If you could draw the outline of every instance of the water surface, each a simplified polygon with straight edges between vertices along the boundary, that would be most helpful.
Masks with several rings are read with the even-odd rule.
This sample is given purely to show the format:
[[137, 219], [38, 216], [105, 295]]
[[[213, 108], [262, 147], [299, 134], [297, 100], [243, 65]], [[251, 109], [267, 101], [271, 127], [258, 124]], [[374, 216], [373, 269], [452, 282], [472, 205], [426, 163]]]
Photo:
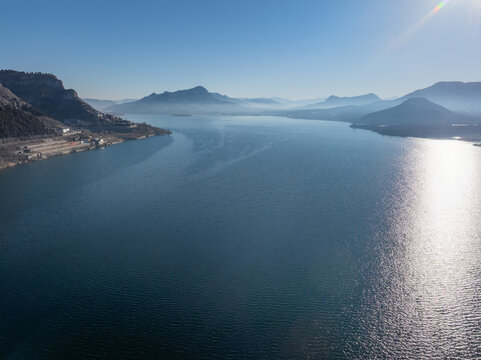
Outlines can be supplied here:
[[0, 172], [0, 353], [1, 359], [228, 358], [481, 358], [481, 149], [462, 142], [385, 137], [338, 123], [265, 117], [208, 117], [132, 116], [128, 118], [170, 128], [175, 134], [120, 144], [103, 150], [64, 156]]

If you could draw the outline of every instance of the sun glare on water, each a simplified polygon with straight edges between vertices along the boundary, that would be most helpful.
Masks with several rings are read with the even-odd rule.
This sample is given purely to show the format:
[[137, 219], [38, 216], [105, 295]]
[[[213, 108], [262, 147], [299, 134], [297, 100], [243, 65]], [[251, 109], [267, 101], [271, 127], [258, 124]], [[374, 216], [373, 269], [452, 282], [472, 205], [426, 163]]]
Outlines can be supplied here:
[[[452, 344], [457, 344], [467, 359], [474, 355], [468, 351], [475, 348], [479, 317], [479, 293], [476, 284], [481, 267], [478, 260], [481, 253], [479, 242], [481, 220], [479, 212], [480, 199], [478, 190], [481, 183], [478, 175], [480, 170], [479, 155], [472, 145], [458, 142], [437, 140], [417, 142], [413, 150], [407, 154], [404, 162], [405, 172], [399, 182], [399, 192], [394, 194], [398, 199], [392, 213], [389, 240], [383, 244], [384, 255], [376, 295], [382, 294], [379, 308], [375, 303], [368, 312], [374, 319], [375, 326], [370, 336], [373, 344], [381, 342], [384, 337], [378, 338], [378, 329], [382, 328], [382, 334], [394, 334], [386, 343], [390, 353], [400, 355], [417, 348], [422, 349], [419, 355], [430, 354], [435, 358], [446, 358], [455, 351]], [[405, 341], [397, 341], [399, 334], [406, 334]]]

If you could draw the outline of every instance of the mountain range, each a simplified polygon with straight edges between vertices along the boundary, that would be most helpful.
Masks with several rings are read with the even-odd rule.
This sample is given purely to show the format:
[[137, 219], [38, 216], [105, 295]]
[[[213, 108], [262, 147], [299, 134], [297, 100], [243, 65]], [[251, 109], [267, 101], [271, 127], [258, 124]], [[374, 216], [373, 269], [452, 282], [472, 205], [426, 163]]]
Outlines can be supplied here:
[[286, 110], [293, 107], [302, 105], [301, 109], [326, 108], [330, 108], [342, 106], [361, 105], [372, 103], [381, 100], [376, 94], [369, 94], [351, 97], [345, 97], [331, 96], [321, 102], [310, 103], [306, 105], [303, 101], [292, 101], [287, 99], [273, 98], [234, 98], [214, 92], [210, 92], [205, 87], [199, 86], [191, 89], [181, 90], [173, 92], [164, 92], [160, 94], [153, 93], [139, 100], [116, 105], [112, 100], [109, 107], [103, 107], [103, 103], [91, 103], [108, 111], [114, 113], [174, 113], [178, 112], [185, 113], [204, 113], [208, 112], [213, 113], [217, 112], [224, 113], [250, 113], [250, 114], [264, 110]]
[[481, 82], [438, 82], [432, 86], [414, 91], [401, 98], [401, 100], [416, 97], [423, 97], [433, 102], [443, 106], [453, 111], [475, 115], [481, 115]]
[[104, 111], [108, 108], [114, 105], [119, 104], [123, 104], [123, 103], [136, 101], [138, 99], [133, 99], [113, 100], [107, 100], [88, 98], [83, 98], [82, 100], [91, 106], [95, 109], [99, 111]]
[[455, 138], [473, 141], [479, 141], [481, 138], [481, 118], [474, 116], [454, 112], [423, 97], [410, 97], [405, 100], [399, 105], [362, 116], [359, 120], [353, 123], [350, 127], [371, 130], [384, 135], [389, 135], [433, 138]]
[[[411, 98], [425, 98], [452, 111], [475, 115], [481, 115], [481, 82], [473, 82], [469, 83], [457, 82], [440, 82], [426, 88], [417, 90], [395, 99], [388, 100], [376, 99], [376, 95], [372, 94], [367, 95], [375, 95], [371, 97], [364, 95], [359, 97], [341, 98], [344, 101], [353, 101], [347, 105], [337, 106], [326, 108], [325, 104], [330, 103], [326, 100], [324, 103], [313, 104], [309, 105], [309, 110], [327, 110], [323, 112], [318, 112], [323, 116], [331, 116], [348, 113], [355, 117], [363, 116], [371, 112], [382, 110], [398, 105]], [[363, 104], [352, 103], [359, 98], [364, 99], [372, 98], [372, 102], [367, 101]], [[302, 112], [306, 107], [291, 110]], [[337, 103], [337, 97], [330, 97]], [[308, 115], [309, 111], [304, 114]]]
[[108, 108], [112, 106], [117, 104], [118, 103], [112, 100], [105, 100], [86, 98], [81, 99], [95, 109], [99, 111], [103, 111]]
[[341, 121], [353, 123], [352, 127], [371, 130], [382, 134], [391, 135], [442, 138], [450, 138], [454, 137], [468, 140], [479, 141], [481, 137], [481, 82], [439, 82], [429, 87], [411, 92], [399, 98], [390, 100], [380, 100], [361, 105], [353, 105], [324, 108], [304, 109], [297, 109], [280, 112], [275, 114], [296, 118]]
[[430, 125], [435, 124], [471, 123], [473, 119], [466, 115], [456, 113], [445, 108], [423, 97], [411, 97], [396, 106], [368, 114], [360, 118], [359, 123], [364, 124], [383, 126], [407, 124], [411, 125], [416, 124]]
[[159, 94], [153, 93], [139, 100], [120, 104], [113, 104], [104, 110], [114, 113], [162, 113], [166, 114], [185, 113], [251, 113], [267, 109], [280, 109], [287, 108], [288, 105], [272, 98], [234, 98], [215, 92], [210, 92], [202, 86], [198, 86], [194, 88], [172, 92], [165, 91]]
[[465, 136], [467, 131], [477, 132], [476, 124], [481, 124], [481, 82], [440, 82], [426, 88], [417, 90], [393, 100], [383, 100], [373, 93], [350, 97], [331, 96], [321, 102], [295, 107], [285, 99], [275, 98], [235, 98], [215, 92], [210, 92], [202, 86], [171, 92], [153, 93], [138, 100], [122, 102], [107, 100], [87, 99], [96, 109], [80, 98], [74, 90], [65, 89], [61, 81], [51, 74], [18, 72], [3, 69], [0, 73], [0, 82], [3, 86], [0, 90], [0, 104], [3, 137], [17, 134], [44, 133], [63, 125], [67, 125], [99, 131], [112, 128], [118, 121], [116, 117], [97, 110], [101, 108], [111, 113], [139, 113], [180, 114], [211, 113], [259, 115], [276, 115], [297, 118], [341, 121], [350, 122], [355, 127], [393, 134], [401, 128], [403, 136], [417, 136], [421, 127], [432, 132], [436, 128], [442, 128], [443, 136], [461, 132], [452, 125], [463, 123]]
[[323, 101], [306, 104], [278, 98], [234, 98], [214, 92], [210, 92], [202, 86], [173, 92], [153, 93], [139, 100], [120, 104], [113, 102], [95, 105], [109, 112], [116, 113], [207, 113], [244, 113], [248, 114], [259, 113], [266, 111], [283, 111], [290, 116], [297, 117], [339, 119], [347, 121], [377, 111], [398, 105], [410, 98], [423, 97], [448, 109], [457, 112], [474, 115], [481, 115], [481, 82], [464, 83], [460, 82], [439, 82], [429, 87], [417, 90], [393, 100], [384, 100], [372, 93], [357, 96], [343, 97], [332, 95]]
[[219, 94], [215, 94], [211, 93], [201, 86], [195, 88], [170, 92], [166, 91], [160, 94], [153, 93], [136, 101], [113, 105], [105, 110], [117, 113], [150, 113], [205, 112], [218, 112], [227, 111], [237, 106], [236, 102], [230, 100], [230, 98], [224, 97]]
[[306, 108], [314, 109], [317, 108], [326, 108], [344, 106], [359, 105], [363, 105], [373, 103], [381, 100], [381, 98], [373, 93], [363, 95], [348, 97], [341, 97], [333, 95], [328, 97], [327, 99], [322, 102], [315, 103], [304, 106]]

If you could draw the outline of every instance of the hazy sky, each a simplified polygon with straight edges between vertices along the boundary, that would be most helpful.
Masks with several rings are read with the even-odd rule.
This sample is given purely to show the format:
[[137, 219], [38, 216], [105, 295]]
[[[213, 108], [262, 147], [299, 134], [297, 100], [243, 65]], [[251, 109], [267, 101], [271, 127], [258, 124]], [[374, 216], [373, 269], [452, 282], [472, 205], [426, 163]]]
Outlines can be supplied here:
[[448, 0], [435, 11], [440, 0], [324, 0], [270, 1], [257, 0], [125, 1], [14, 0], [1, 3], [1, 40], [0, 68], [53, 73], [63, 80], [66, 87], [76, 89], [81, 97], [112, 98], [141, 97], [155, 91], [174, 90], [202, 85], [210, 90], [241, 97], [279, 96], [297, 99], [336, 95], [355, 95], [372, 91], [384, 97], [395, 96], [443, 80], [481, 81], [481, 0]]

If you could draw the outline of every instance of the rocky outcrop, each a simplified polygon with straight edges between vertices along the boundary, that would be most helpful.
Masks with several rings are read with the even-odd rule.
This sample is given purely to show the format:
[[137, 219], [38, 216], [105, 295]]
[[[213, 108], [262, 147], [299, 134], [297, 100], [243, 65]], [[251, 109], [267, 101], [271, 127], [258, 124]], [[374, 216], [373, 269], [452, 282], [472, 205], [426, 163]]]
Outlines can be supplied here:
[[71, 89], [65, 89], [62, 82], [52, 74], [19, 72], [10, 70], [2, 70], [0, 73], [0, 83], [17, 96], [21, 98], [43, 113], [50, 117], [60, 121], [65, 124], [75, 124], [93, 126], [100, 125], [106, 120], [102, 114], [80, 99], [76, 92]]
[[26, 137], [38, 135], [44, 135], [53, 132], [56, 127], [60, 127], [60, 123], [43, 115], [43, 114], [28, 103], [14, 94], [8, 89], [0, 85], [0, 138], [22, 137]]

